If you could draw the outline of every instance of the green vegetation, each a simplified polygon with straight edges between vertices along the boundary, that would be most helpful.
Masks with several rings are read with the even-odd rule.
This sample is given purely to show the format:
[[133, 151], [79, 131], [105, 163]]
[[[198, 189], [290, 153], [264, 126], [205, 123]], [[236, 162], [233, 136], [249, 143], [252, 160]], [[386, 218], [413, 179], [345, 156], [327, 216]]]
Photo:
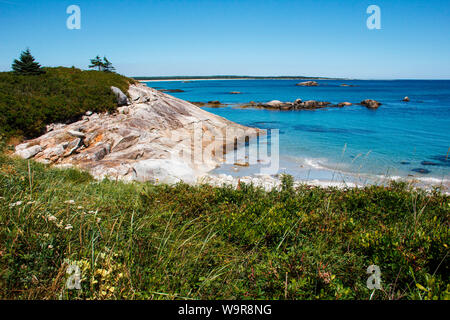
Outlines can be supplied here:
[[14, 60], [13, 65], [12, 63], [12, 68], [15, 73], [19, 75], [39, 75], [45, 72], [41, 67], [41, 65], [35, 61], [35, 59], [31, 54], [30, 50], [28, 48], [26, 51], [22, 52], [19, 60]]
[[[183, 184], [172, 186], [110, 181], [96, 182], [88, 174], [73, 170], [51, 169], [43, 165], [0, 155], [0, 299], [307, 299], [369, 299], [373, 292], [366, 287], [368, 265], [377, 264], [381, 269], [382, 290], [374, 291], [372, 299], [450, 299], [448, 254], [450, 198], [436, 190], [428, 194], [423, 191], [414, 191], [405, 184], [394, 183], [389, 187], [370, 186], [363, 189], [337, 190], [303, 186], [293, 190], [291, 177], [283, 177], [283, 190], [267, 192], [245, 184], [238, 191], [228, 187], [216, 188], [207, 185], [194, 187]], [[77, 264], [81, 270], [81, 290], [66, 290], [66, 284], [69, 276], [66, 272], [69, 264]]]
[[89, 64], [89, 68], [94, 69], [98, 68], [98, 71], [110, 72], [114, 72], [116, 70], [115, 69], [110, 61], [105, 57], [104, 56], [103, 61], [97, 54], [96, 58], [90, 60], [91, 64], [90, 66]]
[[94, 71], [84, 71], [74, 68], [44, 68], [45, 74], [33, 76], [18, 75], [12, 72], [6, 72], [0, 73], [0, 133], [7, 136], [20, 135], [30, 138], [36, 137], [44, 132], [47, 124], [62, 122], [69, 122], [79, 120], [86, 111], [101, 112], [107, 111], [112, 112], [117, 108], [116, 96], [111, 92], [110, 87], [114, 86], [120, 88], [125, 94], [133, 80], [117, 74]]

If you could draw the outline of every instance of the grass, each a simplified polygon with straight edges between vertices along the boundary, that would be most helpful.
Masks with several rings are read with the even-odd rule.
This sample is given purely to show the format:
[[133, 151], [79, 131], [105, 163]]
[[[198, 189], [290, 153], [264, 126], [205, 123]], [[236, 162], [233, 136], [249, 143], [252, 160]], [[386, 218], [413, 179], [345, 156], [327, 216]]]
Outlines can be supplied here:
[[[183, 184], [172, 186], [143, 183], [125, 183], [107, 180], [99, 182], [76, 170], [60, 170], [0, 154], [0, 299], [407, 299], [450, 299], [448, 254], [450, 198], [436, 190], [430, 193], [411, 189], [404, 183], [393, 183], [388, 187], [368, 186], [363, 189], [338, 190], [304, 186], [294, 189], [290, 176], [283, 177], [283, 190], [268, 192], [244, 184], [238, 191], [229, 187], [191, 186]], [[371, 291], [367, 287], [367, 267], [374, 264], [380, 266], [382, 290]], [[74, 263], [81, 269], [81, 290], [68, 290], [66, 284], [68, 279], [67, 268]]]
[[34, 138], [45, 132], [46, 125], [53, 123], [65, 123], [79, 120], [87, 111], [98, 112], [114, 112], [117, 106], [116, 98], [109, 87], [114, 86], [127, 93], [129, 85], [133, 80], [115, 73], [110, 73], [95, 71], [84, 71], [74, 68], [57, 67], [59, 68], [44, 68], [46, 74], [26, 76], [14, 74], [13, 72], [0, 72], [0, 133], [9, 137], [16, 136], [23, 136], [27, 138]]

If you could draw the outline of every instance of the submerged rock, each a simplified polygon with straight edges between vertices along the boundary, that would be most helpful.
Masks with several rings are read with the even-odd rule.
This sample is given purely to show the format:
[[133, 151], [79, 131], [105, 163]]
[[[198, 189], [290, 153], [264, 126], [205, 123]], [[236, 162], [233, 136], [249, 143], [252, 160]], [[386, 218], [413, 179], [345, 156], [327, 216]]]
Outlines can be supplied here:
[[416, 169], [412, 169], [411, 171], [423, 174], [428, 174], [432, 171], [422, 168], [414, 168]]
[[422, 160], [421, 165], [428, 166], [438, 166], [439, 164], [434, 162], [428, 161], [423, 161]]

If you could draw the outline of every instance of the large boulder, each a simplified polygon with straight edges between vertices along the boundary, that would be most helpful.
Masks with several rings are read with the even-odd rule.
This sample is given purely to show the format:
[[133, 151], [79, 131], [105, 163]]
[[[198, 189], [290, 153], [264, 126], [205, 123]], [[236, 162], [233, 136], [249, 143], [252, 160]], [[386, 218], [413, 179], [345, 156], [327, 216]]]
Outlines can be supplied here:
[[24, 159], [29, 159], [33, 157], [39, 153], [43, 150], [41, 146], [39, 145], [34, 145], [34, 146], [26, 148], [20, 147], [16, 148], [15, 156], [16, 155]]
[[363, 100], [360, 104], [368, 108], [369, 109], [378, 109], [382, 104], [379, 102], [375, 100], [369, 99]]
[[123, 106], [128, 105], [128, 100], [127, 96], [118, 88], [113, 86], [111, 88], [112, 92], [116, 95], [117, 100], [117, 104], [120, 106]]

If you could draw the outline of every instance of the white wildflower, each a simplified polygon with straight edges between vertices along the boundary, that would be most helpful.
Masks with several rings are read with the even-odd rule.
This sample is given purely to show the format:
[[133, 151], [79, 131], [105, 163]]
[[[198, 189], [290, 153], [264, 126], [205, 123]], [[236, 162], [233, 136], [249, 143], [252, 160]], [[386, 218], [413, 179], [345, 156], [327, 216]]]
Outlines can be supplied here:
[[49, 216], [48, 219], [50, 221], [55, 221], [58, 219], [56, 217], [52, 215], [53, 216]]
[[11, 208], [22, 205], [23, 202], [22, 201], [18, 201], [18, 202], [10, 204], [9, 207]]
[[65, 230], [69, 230], [73, 229], [73, 226], [69, 224], [67, 226], [66, 224]]
[[73, 200], [69, 200], [64, 202], [66, 203], [64, 204], [75, 204], [75, 201]]

